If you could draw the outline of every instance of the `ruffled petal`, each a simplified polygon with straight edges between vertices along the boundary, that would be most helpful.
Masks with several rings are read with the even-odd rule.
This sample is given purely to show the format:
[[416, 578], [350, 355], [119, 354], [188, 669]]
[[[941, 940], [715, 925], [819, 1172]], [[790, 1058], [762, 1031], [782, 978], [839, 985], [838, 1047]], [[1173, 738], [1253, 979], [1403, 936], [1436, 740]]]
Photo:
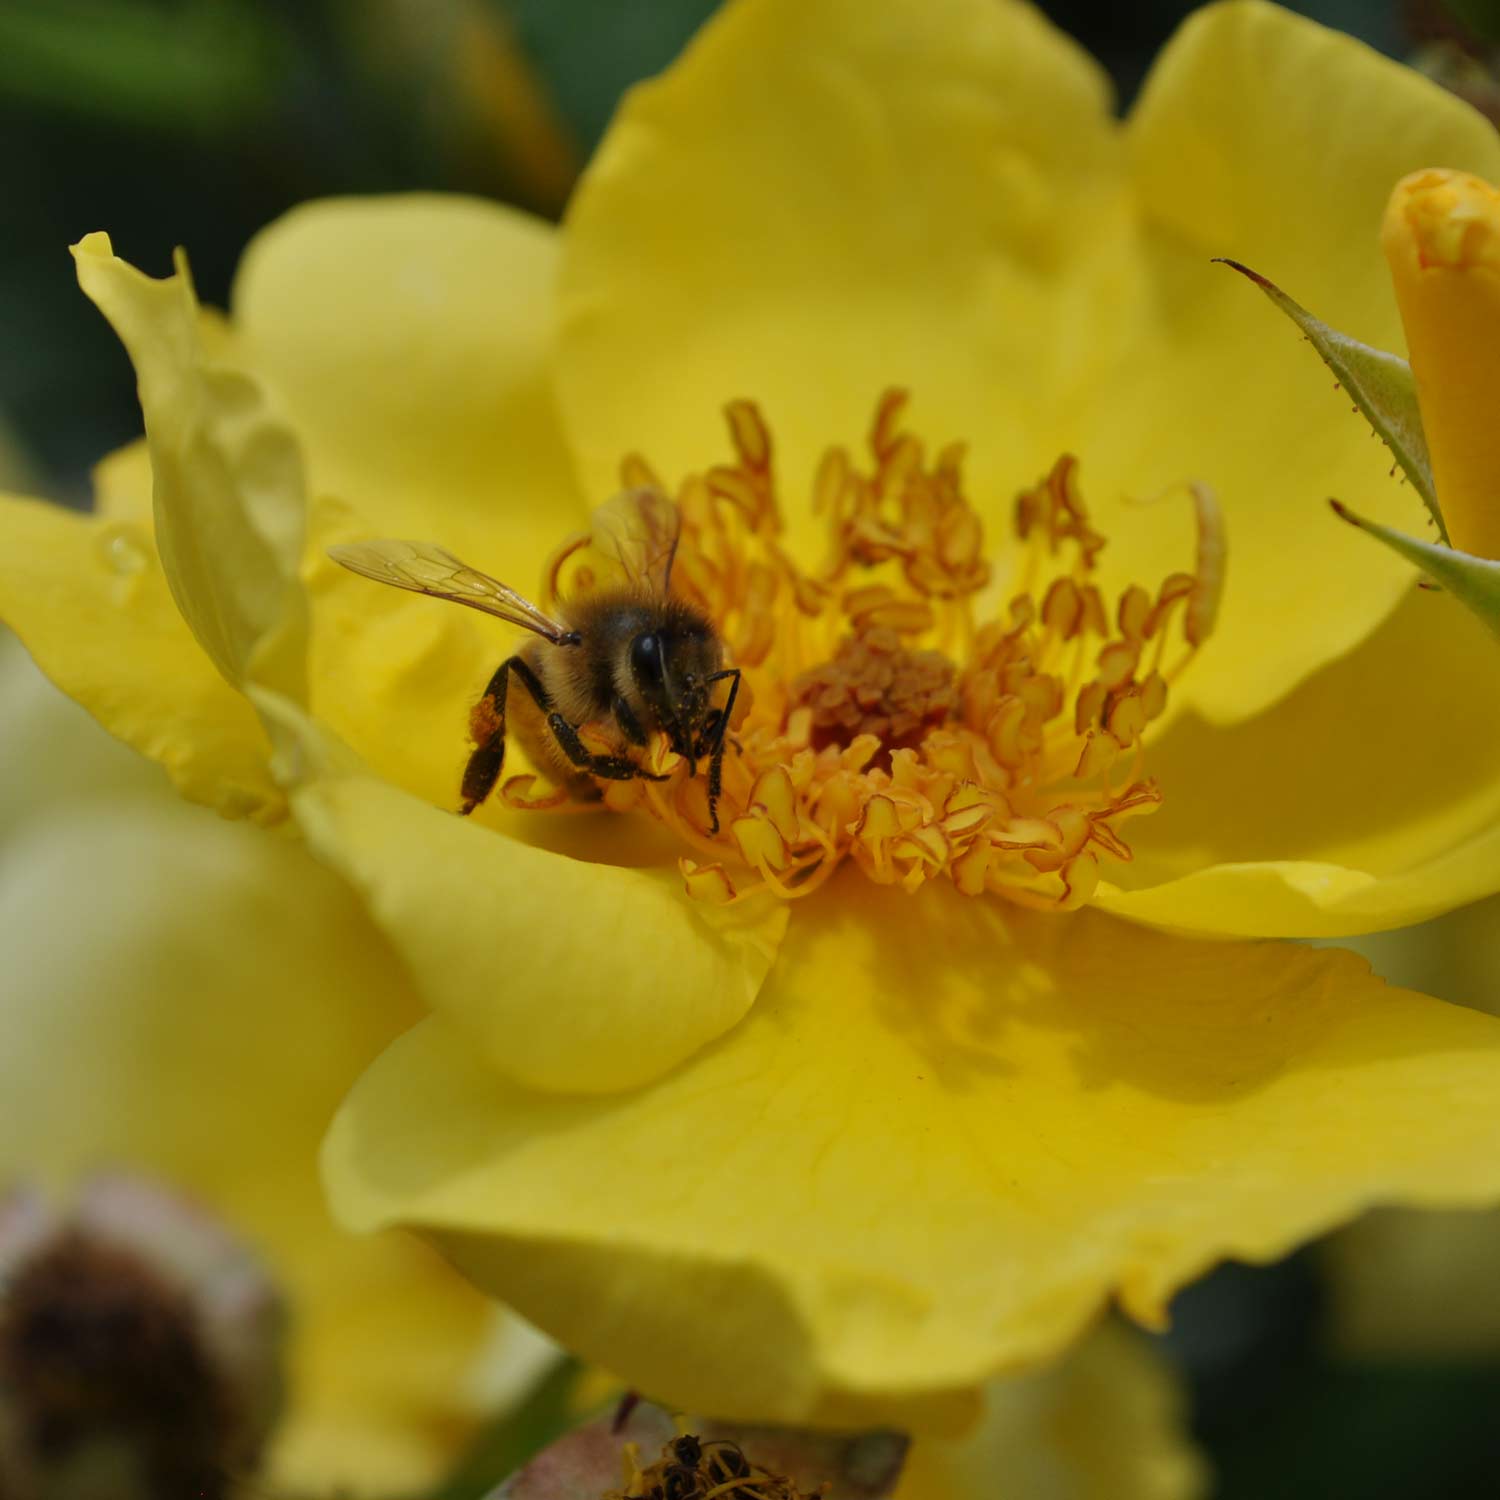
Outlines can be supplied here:
[[8, 562], [0, 571], [0, 618], [16, 632], [46, 674], [118, 738], [164, 766], [183, 795], [228, 815], [275, 823], [286, 816], [286, 802], [269, 773], [270, 744], [249, 703], [229, 685], [196, 641], [174, 603], [148, 528], [136, 521], [86, 518], [39, 501], [0, 498], [0, 545]]
[[[1395, 179], [1419, 166], [1448, 165], [1495, 175], [1500, 169], [1500, 140], [1487, 120], [1436, 85], [1350, 39], [1259, 0], [1229, 0], [1194, 13], [1161, 54], [1130, 117], [1127, 134], [1134, 180], [1143, 213], [1141, 328], [1110, 386], [1080, 408], [1075, 437], [1092, 495], [1149, 494], [1191, 478], [1213, 485], [1224, 508], [1229, 542], [1228, 583], [1214, 641], [1180, 691], [1208, 717], [1225, 722], [1254, 714], [1368, 635], [1404, 596], [1411, 577], [1396, 561], [1334, 522], [1323, 503], [1332, 495], [1404, 530], [1420, 530], [1424, 515], [1416, 497], [1388, 475], [1389, 457], [1334, 390], [1322, 365], [1241, 280], [1209, 258], [1229, 255], [1261, 272], [1329, 324], [1380, 348], [1400, 348], [1402, 335], [1376, 236]], [[1129, 508], [1101, 502], [1099, 522], [1121, 575], [1157, 577], [1163, 527], [1131, 526]]]
[[183, 262], [174, 277], [153, 281], [113, 255], [107, 234], [91, 234], [73, 248], [81, 287], [113, 324], [135, 366], [151, 458], [155, 547], [175, 602], [204, 651], [231, 685], [253, 684], [305, 703], [307, 607], [298, 577], [304, 541], [305, 507], [301, 458], [295, 437], [268, 404], [260, 387], [233, 364], [223, 363], [202, 335], [198, 306]]
[[261, 1247], [294, 1309], [290, 1373], [294, 1399], [264, 1480], [274, 1491], [387, 1494], [435, 1483], [477, 1413], [467, 1407], [465, 1376], [489, 1334], [493, 1311], [430, 1253], [397, 1237], [350, 1238], [329, 1223], [315, 1170], [316, 1143], [335, 1102], [359, 1067], [417, 1012], [402, 973], [345, 888], [295, 846], [185, 808], [166, 793], [87, 805], [30, 821], [0, 854], [0, 941], [6, 954], [5, 1006], [0, 1031], [0, 1087], [8, 1103], [0, 1177], [64, 1184], [101, 1165], [157, 1174], [187, 1189]]
[[[632, 1088], [654, 1079], [739, 1022], [754, 1001], [787, 925], [786, 906], [766, 895], [720, 908], [688, 899], [676, 867], [632, 868], [575, 858], [513, 838], [429, 805], [335, 757], [316, 765], [292, 796], [296, 816], [316, 854], [348, 879], [407, 966], [426, 1002], [457, 1025], [488, 1064], [527, 1088], [592, 1093]], [[312, 726], [289, 726], [306, 761], [314, 763], [322, 751]], [[615, 822], [609, 815], [578, 812], [573, 819]]]
[[1361, 648], [1326, 668], [1266, 714], [1245, 723], [1217, 728], [1197, 719], [1179, 720], [1147, 757], [1166, 797], [1160, 810], [1130, 826], [1134, 863], [1110, 871], [1119, 887], [1103, 886], [1095, 899], [1108, 910], [1162, 926], [1235, 935], [1337, 936], [1413, 923], [1500, 889], [1500, 697], [1475, 688], [1494, 674], [1496, 644], [1481, 624], [1449, 598], [1415, 591]]
[[719, 460], [724, 448], [720, 407], [734, 396], [756, 399], [777, 432], [777, 466], [802, 511], [823, 446], [861, 442], [875, 397], [892, 383], [912, 388], [916, 429], [935, 442], [970, 438], [975, 492], [1005, 503], [1057, 457], [1055, 395], [1095, 371], [1121, 320], [1127, 212], [1108, 82], [1094, 62], [1029, 6], [977, 0], [748, 1], [721, 9], [672, 70], [628, 95], [576, 193], [566, 223], [560, 290], [559, 391], [571, 441], [591, 492], [610, 490], [622, 455], [638, 449], [671, 480]]
[[314, 489], [351, 504], [381, 534], [435, 541], [528, 592], [549, 550], [586, 520], [553, 410], [549, 374], [555, 241], [550, 227], [514, 209], [463, 197], [413, 196], [332, 200], [301, 206], [260, 234], [246, 252], [233, 290], [234, 326], [253, 366], [279, 392], [306, 447]]
[[931, 888], [912, 898], [852, 879], [836, 882], [792, 926], [765, 991], [742, 1025], [649, 1089], [608, 1101], [541, 1097], [502, 1082], [463, 1034], [438, 1018], [409, 1032], [367, 1073], [336, 1120], [325, 1149], [325, 1170], [340, 1218], [362, 1228], [398, 1220], [423, 1227], [478, 1284], [500, 1289], [548, 1332], [639, 1386], [741, 1418], [854, 1422], [902, 1412], [906, 1423], [972, 1415], [974, 1389], [993, 1375], [1051, 1358], [1113, 1293], [1140, 1320], [1158, 1322], [1172, 1292], [1224, 1255], [1264, 1261], [1375, 1201], [1480, 1203], [1500, 1195], [1500, 1021], [1381, 984], [1354, 956], [1287, 945], [1222, 945], [1168, 938], [1088, 912], [1062, 921]]

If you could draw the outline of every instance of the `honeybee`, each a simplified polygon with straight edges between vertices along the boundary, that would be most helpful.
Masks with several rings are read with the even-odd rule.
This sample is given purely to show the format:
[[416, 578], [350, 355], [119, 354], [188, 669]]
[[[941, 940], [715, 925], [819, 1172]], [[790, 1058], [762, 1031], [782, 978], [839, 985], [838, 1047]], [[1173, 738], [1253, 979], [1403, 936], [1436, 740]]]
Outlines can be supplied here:
[[[593, 543], [617, 558], [622, 577], [559, 605], [555, 616], [435, 544], [388, 539], [335, 546], [328, 553], [339, 564], [372, 580], [478, 609], [531, 632], [533, 638], [498, 666], [469, 719], [474, 747], [462, 777], [460, 814], [469, 815], [488, 798], [503, 771], [507, 732], [570, 794], [581, 801], [598, 799], [594, 778], [666, 780], [645, 768], [636, 757], [659, 730], [695, 776], [699, 761], [708, 756], [708, 805], [712, 832], [719, 831], [717, 811], [727, 733], [740, 683], [740, 669], [723, 665], [723, 646], [709, 618], [693, 604], [669, 593], [681, 522], [674, 504], [655, 490], [627, 490], [594, 513]], [[585, 725], [603, 728], [618, 748], [605, 754], [588, 749], [578, 733]], [[723, 706], [713, 704], [714, 686], [728, 682]], [[526, 691], [515, 699], [507, 698], [512, 677]]]

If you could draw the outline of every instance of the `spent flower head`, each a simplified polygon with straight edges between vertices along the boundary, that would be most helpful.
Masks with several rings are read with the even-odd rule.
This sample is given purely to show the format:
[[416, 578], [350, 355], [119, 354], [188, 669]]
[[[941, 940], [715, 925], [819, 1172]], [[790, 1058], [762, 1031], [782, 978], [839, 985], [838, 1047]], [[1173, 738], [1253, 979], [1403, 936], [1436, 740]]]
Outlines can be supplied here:
[[0, 1206], [0, 1474], [5, 1494], [23, 1500], [108, 1494], [119, 1499], [226, 1495], [256, 1468], [281, 1407], [283, 1303], [267, 1272], [245, 1246], [198, 1208], [145, 1180], [115, 1175], [88, 1183], [69, 1213], [60, 1212], [33, 1190], [16, 1190]]

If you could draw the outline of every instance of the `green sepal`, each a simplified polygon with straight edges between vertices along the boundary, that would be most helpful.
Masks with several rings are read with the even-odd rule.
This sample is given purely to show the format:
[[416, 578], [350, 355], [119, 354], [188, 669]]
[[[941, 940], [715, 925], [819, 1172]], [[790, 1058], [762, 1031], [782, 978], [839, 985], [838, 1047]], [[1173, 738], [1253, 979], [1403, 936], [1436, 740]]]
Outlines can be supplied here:
[[1419, 568], [1431, 580], [1476, 614], [1496, 635], [1500, 637], [1500, 562], [1485, 559], [1438, 544], [1415, 538], [1360, 516], [1335, 500], [1329, 503], [1342, 519], [1373, 536]]
[[1414, 378], [1408, 362], [1396, 355], [1373, 348], [1347, 336], [1320, 321], [1268, 279], [1240, 263], [1223, 257], [1217, 259], [1252, 281], [1302, 331], [1389, 450], [1422, 499], [1444, 544], [1449, 539], [1434, 489], [1426, 439], [1420, 415]]

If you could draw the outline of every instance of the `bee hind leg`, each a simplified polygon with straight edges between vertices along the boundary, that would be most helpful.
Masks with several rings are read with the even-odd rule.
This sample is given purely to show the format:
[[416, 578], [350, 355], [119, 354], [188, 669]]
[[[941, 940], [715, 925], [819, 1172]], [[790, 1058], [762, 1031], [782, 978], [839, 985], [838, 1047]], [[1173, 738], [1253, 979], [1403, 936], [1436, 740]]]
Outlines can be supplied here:
[[649, 772], [627, 757], [592, 753], [581, 741], [577, 727], [555, 710], [551, 697], [529, 663], [519, 654], [508, 659], [497, 669], [470, 717], [470, 730], [475, 746], [466, 767], [462, 783], [460, 815], [468, 816], [489, 796], [503, 771], [506, 733], [506, 703], [510, 676], [514, 673], [544, 716], [554, 740], [569, 762], [587, 775], [614, 780], [644, 779], [661, 781], [669, 778]]
[[470, 731], [475, 747], [466, 765], [461, 788], [462, 804], [459, 810], [460, 816], [468, 816], [490, 795], [503, 769], [505, 752], [506, 706], [508, 682], [511, 670], [524, 665], [518, 657], [511, 657], [495, 671], [483, 695], [470, 713]]

